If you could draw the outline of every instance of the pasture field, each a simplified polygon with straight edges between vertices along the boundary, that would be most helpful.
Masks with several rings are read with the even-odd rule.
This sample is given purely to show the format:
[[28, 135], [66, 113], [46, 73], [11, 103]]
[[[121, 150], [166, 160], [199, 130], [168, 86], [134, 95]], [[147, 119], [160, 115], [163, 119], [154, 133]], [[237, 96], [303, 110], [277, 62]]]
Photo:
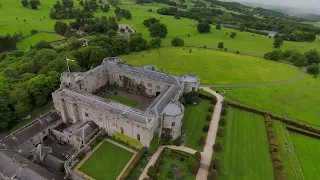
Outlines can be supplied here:
[[304, 177], [304, 179], [320, 179], [320, 155], [319, 157], [320, 151], [320, 141], [317, 139], [311, 138], [306, 136], [300, 135], [294, 133], [290, 133], [290, 135], [294, 148], [296, 154], [300, 164]]
[[223, 146], [222, 152], [218, 153], [214, 153], [214, 156], [220, 158], [219, 173], [219, 180], [235, 179], [239, 180], [244, 179], [248, 180], [253, 179], [267, 180], [275, 178], [274, 176], [271, 158], [269, 151], [269, 146], [263, 116], [232, 108], [228, 108], [227, 113], [227, 124], [224, 129]]
[[[200, 48], [167, 47], [156, 50], [145, 51], [121, 56], [121, 58], [130, 64], [137, 65], [153, 64], [159, 68], [162, 68], [164, 71], [179, 75], [186, 73], [192, 73], [201, 77], [201, 84], [217, 84], [250, 83], [257, 83], [272, 82], [290, 79], [299, 75], [302, 72], [296, 67], [285, 64], [250, 56], [226, 52], [218, 50], [212, 50]], [[191, 49], [191, 54], [189, 51]]]
[[226, 89], [226, 94], [223, 95], [229, 100], [241, 103], [250, 106], [258, 108], [266, 111], [287, 117], [291, 119], [306, 123], [314, 126], [319, 129], [320, 125], [320, 119], [319, 121], [320, 113], [319, 109], [320, 105], [320, 95], [318, 92], [320, 88], [320, 78], [315, 78], [312, 76], [307, 74], [301, 79], [297, 81], [286, 84], [272, 86], [258, 87], [250, 87], [228, 88], [212, 88], [213, 90], [222, 91], [222, 89]]
[[64, 37], [54, 33], [38, 33], [36, 34], [31, 36], [24, 39], [22, 40], [24, 41], [19, 42], [17, 46], [18, 49], [25, 50], [29, 49], [30, 47], [31, 46], [35, 44], [40, 41], [44, 40], [45, 41], [50, 42], [63, 39], [66, 37]]
[[198, 146], [198, 142], [201, 136], [204, 136], [206, 139], [207, 133], [202, 131], [204, 125], [210, 125], [210, 121], [207, 121], [206, 118], [207, 114], [209, 114], [208, 109], [212, 106], [214, 106], [208, 100], [200, 99], [200, 104], [196, 106], [190, 105], [185, 107], [185, 110], [183, 120], [183, 127], [185, 128], [186, 132], [186, 141], [185, 146], [199, 151], [203, 151], [203, 146]]
[[[154, 3], [149, 5], [137, 5], [132, 1], [124, 0], [119, 7], [121, 8], [130, 10], [133, 16], [131, 20], [122, 19], [118, 24], [132, 24], [137, 31], [141, 33], [146, 39], [150, 40], [148, 29], [142, 25], [143, 20], [152, 17], [157, 18], [167, 25], [168, 29], [168, 33], [167, 37], [163, 39], [163, 44], [170, 44], [172, 39], [177, 36], [184, 38], [186, 45], [196, 45], [202, 47], [206, 45], [208, 47], [217, 47], [218, 42], [224, 42], [226, 48], [234, 50], [238, 50], [241, 52], [245, 52], [260, 56], [273, 50], [272, 43], [273, 43], [273, 39], [266, 36], [258, 35], [246, 32], [239, 32], [239, 31], [227, 28], [223, 28], [220, 30], [216, 30], [214, 25], [211, 28], [211, 33], [207, 34], [199, 34], [196, 29], [197, 21], [184, 18], [176, 19], [172, 16], [166, 16], [158, 14], [156, 10], [167, 5]], [[40, 5], [38, 10], [34, 10], [22, 6], [20, 1], [2, 0], [1, 2], [2, 6], [0, 9], [0, 35], [8, 34], [12, 34], [21, 30], [24, 36], [29, 35], [31, 30], [35, 29], [39, 31], [54, 31], [55, 20], [50, 19], [49, 14], [52, 7], [56, 0], [51, 0], [41, 1], [42, 5]], [[279, 49], [296, 49], [304, 52], [314, 48], [320, 51], [320, 47], [319, 36], [315, 42], [284, 42], [284, 45]], [[100, 10], [94, 14], [96, 17], [103, 16], [115, 16], [114, 11], [114, 7], [111, 7], [109, 12], [105, 13]], [[231, 32], [237, 32], [237, 36], [233, 39], [229, 37]], [[28, 45], [36, 42], [31, 41], [25, 45], [23, 47], [28, 47]], [[74, 1], [74, 6], [79, 7], [78, 1]], [[72, 20], [61, 20], [67, 22], [74, 21]], [[153, 12], [148, 12], [149, 8], [153, 10]], [[191, 2], [187, 5], [191, 6]], [[34, 39], [34, 41], [38, 41], [38, 39]]]
[[114, 179], [118, 177], [122, 170], [124, 168], [131, 158], [133, 154], [130, 152], [124, 149], [109, 142], [105, 141], [82, 165], [79, 169], [79, 170], [93, 178], [97, 180]]

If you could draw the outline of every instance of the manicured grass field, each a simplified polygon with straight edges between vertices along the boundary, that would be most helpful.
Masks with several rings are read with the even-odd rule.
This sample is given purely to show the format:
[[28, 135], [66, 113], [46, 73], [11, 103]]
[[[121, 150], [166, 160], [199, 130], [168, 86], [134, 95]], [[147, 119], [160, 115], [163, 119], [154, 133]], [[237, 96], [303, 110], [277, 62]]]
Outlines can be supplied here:
[[[319, 121], [320, 113], [319, 109], [320, 105], [320, 94], [318, 93], [320, 88], [320, 78], [314, 78], [310, 75], [306, 75], [303, 79], [290, 83], [286, 84], [273, 86], [263, 87], [253, 87], [231, 88], [225, 88], [227, 93], [225, 95], [227, 99], [254, 107], [273, 113], [277, 114], [282, 115], [291, 119], [297, 119], [297, 121], [304, 122], [308, 124], [316, 126], [318, 129], [320, 126], [320, 119]], [[212, 88], [221, 92], [223, 88]]]
[[122, 170], [131, 158], [133, 154], [109, 142], [104, 142], [79, 169], [79, 170], [93, 178], [97, 180], [114, 179], [116, 179]]
[[185, 146], [188, 147], [192, 148], [196, 150], [201, 151], [203, 150], [203, 147], [198, 145], [198, 142], [201, 136], [204, 136], [206, 139], [207, 133], [203, 132], [202, 130], [205, 124], [206, 125], [210, 125], [210, 121], [206, 121], [206, 117], [209, 113], [208, 111], [209, 107], [213, 106], [208, 100], [200, 99], [200, 104], [197, 106], [191, 106], [193, 105], [186, 106], [183, 121], [183, 125], [186, 131], [186, 141]]
[[17, 48], [23, 50], [29, 49], [31, 45], [33, 45], [38, 42], [43, 40], [44, 41], [50, 42], [53, 41], [64, 39], [64, 37], [53, 33], [39, 33], [24, 39], [19, 44], [18, 42]]
[[132, 106], [130, 107], [135, 107], [139, 102], [135, 100], [124, 97], [117, 94], [109, 93], [111, 94], [108, 94], [106, 98], [109, 99], [116, 101], [125, 105]]
[[231, 108], [228, 108], [227, 115], [227, 122], [223, 139], [223, 150], [219, 153], [214, 153], [214, 156], [218, 156], [220, 159], [219, 180], [224, 180], [235, 179], [239, 180], [243, 179], [250, 180], [267, 180], [274, 179], [274, 176], [271, 158], [269, 151], [269, 146], [263, 117], [262, 116]]
[[[171, 47], [165, 47], [158, 50], [145, 51], [121, 56], [127, 63], [135, 65], [141, 65], [152, 64], [168, 72], [178, 75], [186, 73], [191, 73], [195, 74], [201, 78], [201, 84], [217, 84], [250, 83], [274, 82], [293, 78], [300, 75], [301, 71], [296, 67], [289, 65], [272, 61], [266, 60], [260, 58], [216, 50], [193, 48]], [[191, 54], [189, 51], [191, 49]]]
[[304, 179], [320, 179], [320, 155], [319, 157], [320, 151], [320, 141], [317, 139], [312, 138], [292, 133], [290, 133], [290, 135], [294, 148], [296, 154], [298, 158], [302, 171], [303, 171]]

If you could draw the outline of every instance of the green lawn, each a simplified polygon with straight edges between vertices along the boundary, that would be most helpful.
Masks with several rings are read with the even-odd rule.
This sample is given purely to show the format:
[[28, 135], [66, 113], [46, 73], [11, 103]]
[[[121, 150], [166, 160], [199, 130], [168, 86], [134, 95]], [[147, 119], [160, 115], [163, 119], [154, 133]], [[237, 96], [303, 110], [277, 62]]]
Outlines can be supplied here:
[[[298, 76], [302, 73], [297, 67], [277, 62], [266, 60], [260, 58], [216, 50], [193, 48], [171, 47], [166, 47], [159, 49], [160, 55], [157, 50], [145, 51], [121, 56], [121, 58], [130, 64], [137, 65], [153, 64], [159, 68], [161, 68], [165, 71], [178, 75], [186, 73], [192, 73], [201, 77], [201, 84], [218, 84], [241, 83], [255, 83], [272, 82], [284, 80]], [[190, 48], [193, 53], [188, 53]]]
[[201, 136], [204, 136], [206, 139], [207, 133], [203, 132], [202, 130], [205, 124], [206, 125], [210, 125], [210, 121], [206, 121], [206, 117], [209, 113], [208, 111], [209, 107], [213, 106], [208, 100], [200, 99], [200, 104], [197, 106], [191, 106], [193, 105], [186, 106], [183, 121], [183, 127], [185, 128], [186, 132], [186, 139], [185, 146], [202, 152], [203, 151], [203, 147], [198, 145], [198, 142]]
[[135, 107], [139, 102], [135, 100], [124, 97], [117, 94], [109, 93], [111, 94], [108, 94], [106, 98], [109, 99], [116, 101], [125, 105], [132, 106], [130, 107]]
[[53, 33], [40, 33], [36, 34], [24, 39], [19, 43], [18, 42], [17, 48], [23, 50], [29, 49], [31, 45], [33, 45], [38, 42], [43, 40], [49, 42], [64, 39], [64, 37]]
[[[306, 75], [303, 79], [290, 83], [286, 84], [273, 86], [263, 87], [251, 87], [231, 88], [226, 88], [228, 93], [224, 95], [230, 100], [234, 101], [261, 109], [273, 113], [285, 116], [291, 119], [297, 119], [297, 121], [304, 122], [311, 125], [316, 126], [318, 129], [320, 126], [320, 112], [318, 107], [320, 107], [320, 94], [318, 93], [320, 88], [320, 78], [314, 78], [310, 75]], [[225, 88], [212, 88], [221, 92], [221, 90]], [[236, 94], [233, 92], [236, 91]]]
[[320, 155], [319, 157], [320, 151], [320, 141], [317, 139], [312, 138], [305, 136], [299, 135], [294, 133], [290, 133], [290, 135], [294, 148], [296, 154], [298, 158], [302, 171], [303, 171], [304, 179], [320, 179]]
[[227, 121], [227, 125], [225, 128], [223, 143], [223, 149], [221, 153], [214, 154], [214, 156], [218, 156], [220, 159], [219, 180], [229, 179], [246, 180], [267, 180], [274, 179], [274, 176], [271, 158], [269, 151], [269, 146], [263, 117], [262, 116], [231, 108], [228, 108]]
[[120, 147], [117, 146], [109, 142], [105, 141], [89, 158], [79, 169], [81, 171], [93, 178], [97, 180], [114, 179], [116, 179], [122, 170], [131, 158], [133, 154]]

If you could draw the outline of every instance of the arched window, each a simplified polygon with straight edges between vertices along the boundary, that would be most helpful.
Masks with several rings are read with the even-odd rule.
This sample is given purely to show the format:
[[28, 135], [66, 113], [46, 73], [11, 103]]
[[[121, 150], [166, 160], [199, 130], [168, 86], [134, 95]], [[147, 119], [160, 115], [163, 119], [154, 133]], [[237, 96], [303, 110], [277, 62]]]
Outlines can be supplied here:
[[141, 135], [137, 134], [137, 140], [141, 141], [140, 140], [140, 136]]
[[123, 127], [121, 127], [121, 132], [123, 135], [124, 132]]

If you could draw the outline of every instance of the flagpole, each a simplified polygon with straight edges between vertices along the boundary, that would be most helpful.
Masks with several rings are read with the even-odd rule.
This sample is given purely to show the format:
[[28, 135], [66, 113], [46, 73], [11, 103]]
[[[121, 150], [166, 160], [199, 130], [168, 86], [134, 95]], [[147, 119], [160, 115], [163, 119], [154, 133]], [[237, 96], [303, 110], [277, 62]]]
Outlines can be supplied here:
[[69, 61], [67, 57], [66, 58], [67, 64], [68, 72], [70, 72], [69, 63], [68, 64]]

